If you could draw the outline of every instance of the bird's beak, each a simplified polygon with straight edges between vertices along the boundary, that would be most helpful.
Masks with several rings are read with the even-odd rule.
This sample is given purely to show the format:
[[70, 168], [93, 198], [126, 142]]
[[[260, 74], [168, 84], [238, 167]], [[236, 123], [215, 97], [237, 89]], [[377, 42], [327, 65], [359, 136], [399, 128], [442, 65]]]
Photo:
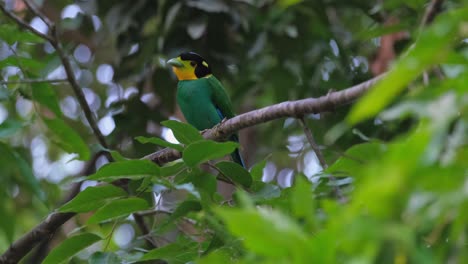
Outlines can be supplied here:
[[180, 59], [178, 58], [173, 58], [171, 59], [166, 62], [167, 64], [177, 68], [183, 67], [184, 66]]

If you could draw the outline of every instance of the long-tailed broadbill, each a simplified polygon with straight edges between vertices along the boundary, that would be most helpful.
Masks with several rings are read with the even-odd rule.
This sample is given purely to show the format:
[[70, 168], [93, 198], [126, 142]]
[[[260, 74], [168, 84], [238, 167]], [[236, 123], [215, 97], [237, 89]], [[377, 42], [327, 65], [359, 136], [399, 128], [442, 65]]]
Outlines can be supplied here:
[[[224, 120], [235, 116], [230, 99], [220, 81], [214, 76], [208, 63], [199, 55], [193, 52], [184, 52], [177, 57], [170, 60], [166, 63], [170, 65], [178, 80], [177, 93], [177, 102], [187, 122], [199, 130], [210, 129]], [[232, 159], [245, 168], [245, 164], [237, 148], [231, 155]], [[230, 136], [229, 140], [239, 142], [238, 135], [234, 134]]]

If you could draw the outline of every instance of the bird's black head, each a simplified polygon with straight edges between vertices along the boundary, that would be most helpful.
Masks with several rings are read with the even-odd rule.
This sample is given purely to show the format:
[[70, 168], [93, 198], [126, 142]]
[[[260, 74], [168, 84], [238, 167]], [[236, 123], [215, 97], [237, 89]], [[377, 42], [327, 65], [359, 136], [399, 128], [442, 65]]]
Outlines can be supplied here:
[[168, 64], [173, 66], [174, 71], [179, 80], [189, 80], [202, 78], [207, 76], [211, 74], [211, 69], [207, 62], [199, 54], [192, 52], [185, 52], [180, 54], [177, 58], [174, 58], [168, 61]]
[[205, 59], [198, 54], [194, 52], [185, 52], [179, 55], [179, 57], [184, 61], [190, 61], [190, 65], [194, 68], [194, 72], [197, 78], [201, 78], [211, 74], [211, 69], [209, 65], [205, 60]]

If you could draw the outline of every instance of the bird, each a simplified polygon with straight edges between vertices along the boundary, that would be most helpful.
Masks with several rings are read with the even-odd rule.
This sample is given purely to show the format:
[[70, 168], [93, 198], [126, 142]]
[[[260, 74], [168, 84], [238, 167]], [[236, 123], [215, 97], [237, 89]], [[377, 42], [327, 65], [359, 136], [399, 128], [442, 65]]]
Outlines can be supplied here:
[[[234, 117], [235, 115], [231, 101], [222, 84], [212, 73], [211, 68], [207, 61], [201, 56], [194, 52], [183, 52], [177, 57], [167, 61], [168, 65], [172, 66], [172, 69], [178, 80], [176, 100], [187, 122], [196, 128], [201, 131], [211, 128], [227, 119]], [[246, 168], [245, 162], [237, 148], [231, 155], [233, 161]], [[237, 134], [233, 134], [227, 139], [239, 143], [239, 138]]]

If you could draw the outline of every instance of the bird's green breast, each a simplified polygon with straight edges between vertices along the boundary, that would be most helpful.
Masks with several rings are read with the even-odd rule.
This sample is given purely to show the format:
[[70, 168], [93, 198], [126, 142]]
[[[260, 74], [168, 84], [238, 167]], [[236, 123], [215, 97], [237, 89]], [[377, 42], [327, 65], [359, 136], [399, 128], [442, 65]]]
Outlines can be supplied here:
[[177, 93], [177, 102], [188, 123], [192, 124], [196, 129], [202, 130], [211, 128], [220, 122], [222, 119], [219, 115], [215, 105], [212, 100], [213, 92], [207, 77], [195, 80], [191, 80], [179, 81]]

